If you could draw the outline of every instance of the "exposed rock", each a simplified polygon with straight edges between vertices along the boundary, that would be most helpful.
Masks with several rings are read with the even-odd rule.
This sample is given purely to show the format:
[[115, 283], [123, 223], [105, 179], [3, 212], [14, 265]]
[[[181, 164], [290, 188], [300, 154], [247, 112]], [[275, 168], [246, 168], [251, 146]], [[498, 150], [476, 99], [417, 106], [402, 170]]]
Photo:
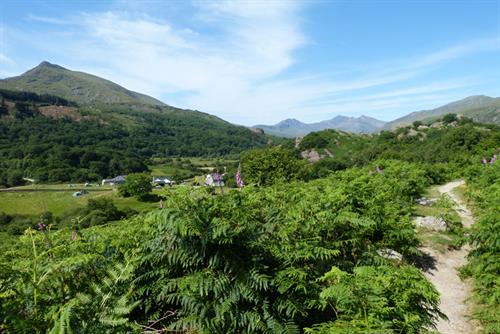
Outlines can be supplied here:
[[429, 127], [434, 128], [438, 128], [438, 129], [443, 127], [443, 122], [436, 122], [434, 123]]
[[386, 249], [381, 249], [377, 251], [378, 254], [383, 257], [390, 260], [402, 261], [403, 257], [400, 253], [394, 250], [385, 248]]
[[416, 226], [425, 228], [426, 229], [436, 231], [445, 231], [447, 227], [447, 226], [446, 222], [442, 219], [438, 217], [431, 216], [428, 216], [424, 217], [415, 217], [414, 220]]
[[303, 137], [296, 137], [295, 140], [295, 147], [297, 150], [300, 146], [301, 140], [302, 142]]
[[427, 206], [431, 206], [438, 201], [437, 200], [436, 198], [429, 198], [421, 197], [423, 198], [416, 199], [415, 202], [420, 205]]
[[301, 156], [311, 162], [316, 162], [322, 159], [319, 153], [315, 150], [307, 150], [302, 152], [301, 151]]
[[255, 133], [260, 134], [264, 134], [264, 130], [260, 128], [248, 128]]
[[409, 137], [413, 137], [418, 135], [420, 133], [416, 131], [417, 130], [411, 129], [410, 129], [406, 135]]

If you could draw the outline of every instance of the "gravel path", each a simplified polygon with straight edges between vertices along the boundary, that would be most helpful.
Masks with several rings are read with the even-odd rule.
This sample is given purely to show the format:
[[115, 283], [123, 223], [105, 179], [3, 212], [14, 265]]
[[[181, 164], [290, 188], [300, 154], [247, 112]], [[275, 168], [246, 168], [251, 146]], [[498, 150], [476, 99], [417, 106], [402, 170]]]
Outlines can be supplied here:
[[[440, 319], [437, 324], [437, 330], [442, 334], [472, 334], [478, 332], [478, 327], [471, 322], [468, 317], [468, 307], [465, 302], [471, 292], [470, 284], [461, 280], [458, 275], [458, 268], [466, 264], [469, 247], [465, 246], [458, 250], [450, 250], [444, 253], [441, 253], [431, 248], [421, 249], [435, 259], [435, 267], [428, 270], [425, 274], [428, 279], [433, 283], [440, 294], [441, 299], [440, 306], [441, 311], [448, 317], [448, 320]], [[447, 194], [456, 204], [456, 210], [462, 220], [464, 227], [470, 227], [474, 221], [471, 213], [460, 198], [451, 191], [465, 182], [461, 180], [448, 183], [439, 187], [438, 190], [441, 194]]]

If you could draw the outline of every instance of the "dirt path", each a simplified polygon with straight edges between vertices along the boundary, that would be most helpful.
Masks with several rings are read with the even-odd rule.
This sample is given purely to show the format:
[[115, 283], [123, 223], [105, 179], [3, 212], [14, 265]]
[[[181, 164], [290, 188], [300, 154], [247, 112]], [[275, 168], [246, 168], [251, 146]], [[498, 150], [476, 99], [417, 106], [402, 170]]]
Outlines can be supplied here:
[[[440, 309], [448, 318], [448, 320], [440, 319], [437, 325], [437, 330], [442, 334], [471, 334], [476, 332], [477, 327], [470, 322], [468, 316], [469, 312], [465, 300], [470, 296], [471, 290], [470, 284], [461, 280], [458, 275], [458, 268], [466, 264], [469, 248], [466, 245], [459, 250], [450, 250], [444, 253], [438, 251], [428, 247], [421, 249], [435, 259], [435, 266], [427, 271], [425, 275], [435, 286], [439, 292], [441, 298]], [[438, 187], [439, 194], [447, 194], [456, 204], [456, 210], [462, 221], [464, 227], [470, 227], [473, 222], [473, 216], [462, 201], [452, 190], [464, 184], [464, 181], [454, 181]]]
[[454, 189], [465, 184], [463, 180], [454, 181], [438, 187], [438, 191], [442, 194], [447, 194], [455, 202], [456, 206], [456, 210], [458, 214], [462, 220], [462, 223], [464, 227], [468, 228], [472, 225], [474, 221], [471, 211], [466, 207], [461, 198], [454, 193], [453, 190]]

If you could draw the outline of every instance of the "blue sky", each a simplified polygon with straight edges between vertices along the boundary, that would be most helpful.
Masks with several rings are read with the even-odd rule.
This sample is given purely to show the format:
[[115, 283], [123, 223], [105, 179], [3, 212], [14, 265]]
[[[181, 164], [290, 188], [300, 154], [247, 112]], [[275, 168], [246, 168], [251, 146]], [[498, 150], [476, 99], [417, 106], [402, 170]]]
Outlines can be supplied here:
[[232, 122], [246, 125], [275, 123], [286, 118], [294, 118], [307, 122], [329, 119], [337, 115], [357, 116], [366, 115], [385, 120], [391, 120], [412, 111], [431, 108], [475, 94], [500, 96], [500, 0], [442, 1], [213, 1], [37, 1], [5, 0], [0, 2], [0, 78], [18, 75], [45, 60], [76, 70], [88, 72], [111, 80], [129, 89], [151, 95], [171, 105], [209, 112]]

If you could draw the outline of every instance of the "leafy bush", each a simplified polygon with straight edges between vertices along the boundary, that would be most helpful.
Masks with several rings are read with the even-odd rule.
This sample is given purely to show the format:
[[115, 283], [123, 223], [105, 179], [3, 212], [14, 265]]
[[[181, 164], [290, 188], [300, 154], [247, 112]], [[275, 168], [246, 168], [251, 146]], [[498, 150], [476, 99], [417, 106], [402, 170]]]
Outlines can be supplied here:
[[136, 197], [141, 200], [145, 199], [147, 196], [152, 191], [152, 187], [151, 176], [141, 173], [133, 173], [128, 175], [126, 179], [124, 184], [119, 187], [120, 194], [125, 197], [129, 197], [132, 196]]
[[130, 297], [132, 284], [131, 274], [135, 267], [134, 257], [126, 255], [139, 246], [142, 232], [146, 227], [143, 221], [131, 221], [118, 227], [84, 229], [76, 234], [66, 229], [53, 231], [48, 228], [37, 231], [28, 229], [22, 237], [10, 244], [8, 249], [0, 258], [0, 329], [9, 333], [126, 333], [139, 332], [138, 327], [128, 320], [129, 315], [136, 304]]
[[469, 241], [473, 248], [469, 255], [469, 262], [464, 272], [474, 278], [474, 288], [476, 299], [479, 309], [474, 316], [483, 323], [485, 333], [491, 334], [500, 332], [500, 218], [500, 162], [491, 165], [475, 166], [468, 170], [468, 181], [472, 188], [469, 194], [475, 205], [475, 215], [477, 219], [476, 223], [472, 226]]
[[[217, 332], [235, 333], [240, 332], [265, 333], [297, 332], [302, 328], [326, 321], [341, 322], [347, 319], [355, 319], [359, 310], [354, 303], [342, 318], [323, 306], [324, 302], [320, 297], [325, 286], [321, 279], [334, 265], [348, 275], [365, 270], [364, 266], [374, 266], [374, 272], [384, 271], [389, 278], [384, 283], [382, 275], [377, 276], [385, 289], [375, 287], [372, 296], [393, 303], [398, 301], [399, 307], [386, 314], [386, 322], [370, 322], [376, 328], [385, 328], [390, 319], [389, 328], [402, 333], [415, 333], [424, 326], [429, 326], [439, 314], [437, 308], [438, 294], [417, 270], [404, 269], [398, 270], [376, 252], [383, 248], [391, 248], [401, 253], [408, 259], [417, 252], [418, 240], [406, 213], [411, 210], [412, 200], [427, 182], [423, 172], [415, 165], [386, 161], [383, 174], [369, 174], [363, 169], [354, 169], [337, 173], [329, 178], [308, 183], [281, 184], [270, 188], [251, 188], [217, 197], [208, 196], [201, 192], [195, 194], [179, 193], [169, 198], [166, 210], [151, 217], [150, 240], [141, 252], [144, 256], [138, 268], [138, 298], [144, 301], [137, 307], [144, 320], [156, 321], [156, 328], [210, 333]], [[373, 315], [386, 309], [380, 305], [381, 310], [373, 309]], [[422, 290], [414, 291], [415, 284], [421, 285]], [[397, 289], [392, 288], [396, 283], [390, 280], [400, 281]], [[405, 313], [412, 313], [411, 318], [405, 318]], [[175, 313], [170, 317], [163, 317], [169, 312]]]
[[440, 314], [438, 308], [439, 294], [432, 285], [423, 278], [423, 274], [416, 268], [409, 266], [396, 267], [388, 266], [365, 266], [355, 268], [353, 273], [346, 273], [335, 266], [319, 280], [327, 286], [320, 292], [321, 308], [326, 309], [331, 309], [338, 321], [324, 323], [305, 330], [306, 333], [315, 334], [326, 333], [330, 334], [355, 333], [398, 333], [393, 329], [398, 328], [407, 333], [420, 333], [423, 327], [434, 322], [435, 314]]
[[295, 180], [299, 179], [301, 170], [305, 167], [305, 162], [299, 159], [296, 155], [293, 150], [276, 147], [272, 148], [251, 150], [243, 153], [241, 157], [242, 173], [246, 183], [260, 185], [264, 186], [287, 181]]
[[[180, 188], [171, 192], [164, 209], [124, 221], [72, 231], [63, 227], [56, 231], [44, 226], [38, 232], [28, 228], [24, 236], [10, 245], [7, 253], [0, 253], [0, 324], [6, 332], [101, 333], [152, 331], [171, 331], [201, 333], [265, 333], [336, 332], [365, 329], [374, 332], [416, 333], [432, 325], [438, 316], [436, 291], [411, 264], [412, 255], [418, 254], [418, 240], [410, 220], [414, 198], [428, 183], [425, 171], [415, 164], [384, 160], [376, 162], [382, 171], [369, 173], [366, 168], [354, 168], [334, 173], [327, 178], [308, 182], [290, 182], [268, 187], [247, 187], [240, 191], [231, 191], [219, 196], [210, 195], [205, 189]], [[99, 217], [116, 210], [107, 202], [90, 202], [86, 209], [92, 216]], [[391, 249], [403, 255], [403, 263], [380, 256], [381, 249]]]

